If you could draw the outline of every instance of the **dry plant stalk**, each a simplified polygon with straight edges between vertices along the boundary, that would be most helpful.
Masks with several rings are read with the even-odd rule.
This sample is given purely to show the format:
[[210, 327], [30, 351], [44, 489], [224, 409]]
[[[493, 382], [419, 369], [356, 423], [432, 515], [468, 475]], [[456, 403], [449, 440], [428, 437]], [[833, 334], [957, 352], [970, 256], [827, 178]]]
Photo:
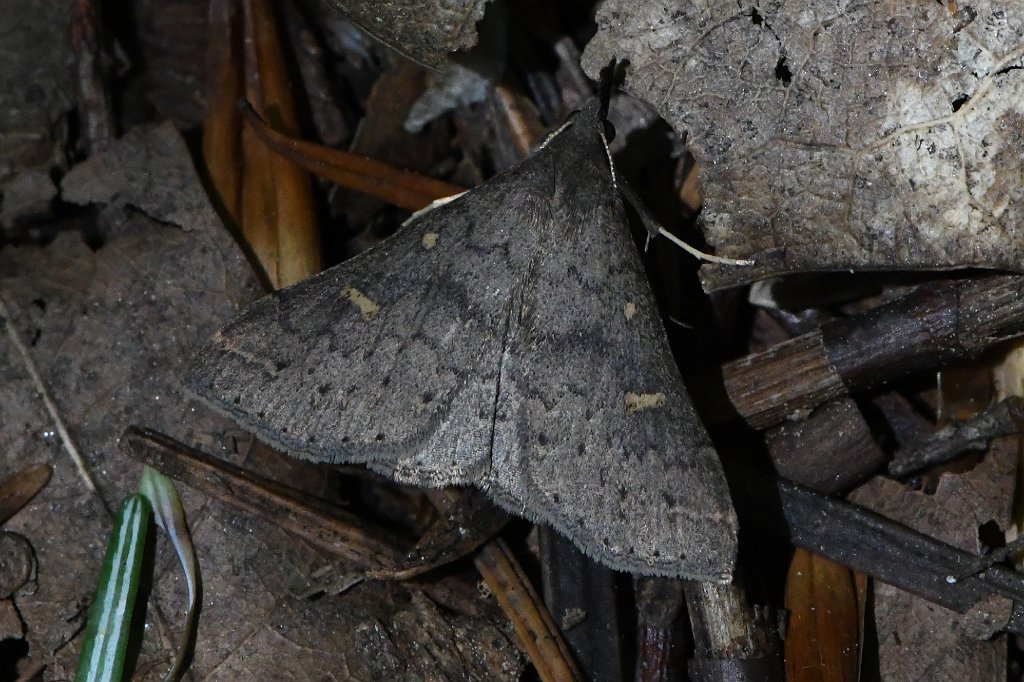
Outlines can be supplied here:
[[215, 200], [225, 219], [230, 221], [232, 229], [238, 230], [241, 219], [240, 210], [242, 177], [241, 134], [241, 117], [237, 106], [242, 94], [242, 86], [240, 66], [242, 62], [237, 10], [235, 0], [211, 0], [209, 10], [207, 69], [209, 80], [206, 86], [207, 109], [203, 127], [203, 157], [212, 187], [216, 194]]
[[473, 562], [508, 617], [543, 682], [564, 682], [582, 680], [582, 676], [575, 663], [566, 643], [554, 621], [525, 574], [503, 541], [497, 539], [485, 545]]
[[299, 133], [299, 122], [270, 0], [244, 0], [242, 22], [237, 21], [237, 3], [232, 0], [214, 0], [210, 10], [210, 34], [208, 100], [203, 152], [210, 178], [225, 214], [235, 223], [245, 247], [249, 249], [271, 288], [279, 288], [307, 278], [323, 268], [309, 175], [291, 161], [271, 152], [248, 127], [242, 127], [238, 106], [242, 94], [275, 129], [294, 135]]

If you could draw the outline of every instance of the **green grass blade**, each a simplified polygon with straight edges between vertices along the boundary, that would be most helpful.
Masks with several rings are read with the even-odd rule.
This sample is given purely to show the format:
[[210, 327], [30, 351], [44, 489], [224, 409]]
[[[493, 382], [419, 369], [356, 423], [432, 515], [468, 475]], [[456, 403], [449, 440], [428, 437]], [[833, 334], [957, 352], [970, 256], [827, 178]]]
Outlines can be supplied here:
[[118, 514], [104, 560], [95, 599], [91, 607], [85, 633], [85, 639], [75, 678], [75, 682], [121, 682], [124, 673], [125, 659], [143, 562], [151, 512], [150, 503], [141, 495], [134, 495], [126, 500]]
[[147, 465], [144, 470], [140, 484], [140, 493], [148, 498], [155, 514], [156, 523], [167, 533], [175, 548], [185, 576], [188, 592], [188, 600], [182, 636], [173, 665], [165, 677], [163, 682], [170, 682], [180, 679], [183, 671], [189, 641], [193, 633], [195, 622], [198, 588], [198, 564], [191, 538], [185, 519], [182, 505], [173, 482], [167, 477]]

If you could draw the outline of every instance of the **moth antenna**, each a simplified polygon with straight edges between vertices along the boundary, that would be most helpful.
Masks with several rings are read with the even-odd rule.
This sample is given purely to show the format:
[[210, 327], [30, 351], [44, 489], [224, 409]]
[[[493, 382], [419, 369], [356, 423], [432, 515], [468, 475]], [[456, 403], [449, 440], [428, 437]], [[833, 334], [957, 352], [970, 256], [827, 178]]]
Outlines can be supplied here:
[[648, 233], [648, 243], [654, 236], [663, 236], [686, 252], [700, 260], [715, 263], [737, 266], [750, 266], [756, 262], [750, 259], [735, 259], [703, 252], [675, 236], [660, 225], [640, 198], [624, 180], [618, 187], [622, 195], [638, 214]]
[[568, 128], [574, 123], [574, 118], [571, 117], [557, 129], [547, 135], [547, 136], [538, 148], [538, 151], [544, 148], [561, 133]]
[[617, 176], [614, 162], [607, 138], [604, 131], [603, 125], [598, 131], [608, 160], [612, 183], [615, 188], [619, 188], [617, 180]]

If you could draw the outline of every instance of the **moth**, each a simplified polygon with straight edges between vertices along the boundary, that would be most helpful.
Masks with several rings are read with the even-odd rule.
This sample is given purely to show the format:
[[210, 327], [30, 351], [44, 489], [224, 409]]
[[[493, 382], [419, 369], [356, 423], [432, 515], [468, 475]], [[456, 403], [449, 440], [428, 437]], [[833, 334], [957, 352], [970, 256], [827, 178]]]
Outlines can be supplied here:
[[456, 198], [414, 215], [398, 232], [375, 247], [316, 276], [258, 300], [225, 326], [199, 354], [187, 381], [194, 392], [269, 443], [293, 455], [317, 461], [361, 463], [400, 482], [425, 486], [476, 485], [507, 510], [556, 528], [587, 554], [614, 568], [635, 573], [719, 581], [729, 580], [736, 550], [736, 522], [720, 463], [683, 385], [630, 232], [603, 137], [603, 112], [595, 99], [521, 165]]

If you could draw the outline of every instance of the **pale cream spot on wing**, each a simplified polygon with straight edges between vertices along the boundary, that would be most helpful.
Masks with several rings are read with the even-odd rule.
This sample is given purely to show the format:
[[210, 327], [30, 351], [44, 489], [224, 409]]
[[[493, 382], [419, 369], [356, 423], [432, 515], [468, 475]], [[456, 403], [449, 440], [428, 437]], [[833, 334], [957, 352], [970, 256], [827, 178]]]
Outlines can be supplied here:
[[637, 311], [636, 305], [632, 302], [627, 302], [624, 307], [624, 313], [628, 321], [633, 318]]
[[372, 320], [376, 317], [380, 310], [380, 306], [357, 289], [351, 286], [345, 286], [342, 290], [342, 296], [350, 300], [359, 310], [363, 318], [368, 321]]
[[425, 249], [432, 249], [437, 243], [439, 237], [438, 233], [434, 232], [428, 232], [423, 235], [422, 240], [422, 244]]
[[665, 394], [661, 392], [653, 393], [644, 393], [640, 394], [628, 391], [625, 395], [625, 405], [628, 412], [636, 412], [642, 410], [663, 407], [666, 403], [666, 398]]

